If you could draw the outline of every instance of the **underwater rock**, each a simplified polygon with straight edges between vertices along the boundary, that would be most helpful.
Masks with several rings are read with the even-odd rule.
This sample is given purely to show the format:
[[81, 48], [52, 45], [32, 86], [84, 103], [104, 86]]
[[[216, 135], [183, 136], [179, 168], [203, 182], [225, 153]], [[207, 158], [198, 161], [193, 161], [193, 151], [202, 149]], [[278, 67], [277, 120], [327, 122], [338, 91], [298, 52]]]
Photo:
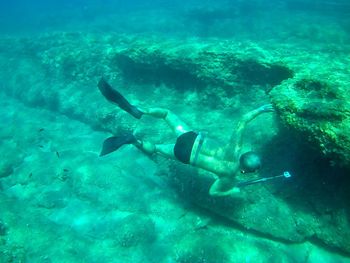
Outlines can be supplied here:
[[26, 252], [22, 247], [14, 245], [10, 245], [12, 246], [9, 246], [4, 249], [0, 249], [0, 256], [1, 262], [7, 263], [10, 262], [25, 262], [26, 260]]
[[13, 168], [11, 164], [7, 162], [1, 162], [0, 165], [0, 178], [6, 177], [12, 174], [13, 170]]
[[[95, 88], [99, 78], [104, 75], [112, 79], [121, 79], [128, 83], [159, 86], [163, 85], [181, 92], [190, 91], [198, 91], [201, 95], [201, 102], [214, 105], [213, 101], [217, 102], [215, 107], [228, 99], [241, 93], [243, 89], [254, 97], [257, 89], [266, 90], [293, 76], [294, 72], [278, 60], [274, 61], [253, 43], [248, 42], [244, 45], [240, 43], [232, 42], [218, 43], [214, 41], [203, 42], [195, 41], [182, 41], [136, 37], [116, 36], [109, 35], [104, 38], [99, 36], [74, 34], [54, 34], [30, 39], [13, 39], [14, 43], [3, 41], [1, 47], [8, 52], [4, 55], [12, 62], [0, 60], [0, 66], [4, 65], [4, 90], [10, 95], [20, 99], [31, 105], [45, 107], [58, 111], [97, 127], [101, 126], [116, 127], [118, 126], [111, 116], [115, 116], [116, 112], [111, 112], [111, 107], [100, 107], [96, 105], [104, 100]], [[11, 58], [23, 53], [23, 59], [19, 61]], [[77, 105], [90, 105], [88, 108], [77, 107]], [[28, 51], [28, 45], [33, 49], [33, 53]], [[95, 116], [95, 120], [91, 120], [91, 116]]]
[[7, 232], [7, 228], [5, 224], [4, 224], [2, 220], [0, 220], [0, 236], [2, 236], [6, 235]]
[[43, 207], [48, 209], [57, 208], [62, 208], [66, 206], [68, 202], [67, 199], [67, 195], [64, 191], [60, 190], [50, 190], [42, 193], [40, 197], [38, 197], [38, 201], [37, 205], [40, 207]]
[[211, 43], [207, 43], [206, 45], [194, 42], [181, 44], [167, 42], [148, 43], [144, 40], [127, 48], [116, 54], [115, 58], [112, 62], [121, 70], [122, 75], [126, 80], [143, 84], [149, 84], [164, 85], [175, 88], [181, 92], [188, 90], [204, 91], [212, 96], [217, 97], [216, 93], [224, 93], [226, 97], [231, 97], [239, 93], [248, 86], [252, 86], [257, 85], [262, 87], [279, 85], [283, 80], [293, 77], [294, 72], [284, 65], [277, 63], [265, 61], [243, 54], [246, 47], [238, 52], [234, 43], [230, 43], [225, 47], [217, 47]]
[[292, 210], [281, 200], [274, 198], [267, 190], [260, 187], [254, 189], [254, 192], [246, 194], [244, 189], [241, 196], [235, 198], [229, 197], [210, 197], [208, 193], [210, 185], [213, 183], [213, 178], [204, 173], [197, 174], [192, 170], [185, 167], [177, 167], [174, 176], [178, 180], [173, 182], [175, 187], [181, 191], [181, 195], [200, 206], [228, 219], [235, 224], [237, 223], [247, 230], [257, 231], [266, 237], [270, 236], [292, 242], [300, 242], [313, 235], [313, 231], [305, 231], [304, 224], [295, 224], [298, 215]]
[[[23, 161], [24, 157], [23, 151], [18, 150], [18, 142], [14, 142], [13, 138], [11, 139], [7, 139], [3, 137], [1, 138], [2, 142], [2, 148], [6, 154], [2, 153], [0, 160], [0, 179], [3, 178], [10, 177], [18, 166], [20, 166]], [[2, 133], [6, 133], [9, 132], [9, 136], [14, 134], [12, 133], [14, 132], [4, 131], [3, 129]]]
[[208, 192], [210, 185], [214, 182], [212, 177], [203, 171], [198, 173], [195, 169], [180, 165], [172, 165], [170, 171], [170, 179], [173, 185], [184, 199], [193, 203], [223, 218], [226, 225], [231, 225], [236, 228], [240, 228], [244, 232], [256, 234], [267, 239], [278, 240], [282, 240], [288, 243], [301, 243], [309, 240], [313, 240], [333, 248], [335, 247], [349, 253], [350, 251], [350, 228], [348, 222], [348, 216], [343, 208], [339, 212], [335, 212], [339, 209], [319, 208], [317, 213], [312, 206], [321, 205], [331, 200], [323, 200], [316, 195], [314, 199], [302, 195], [313, 193], [310, 188], [307, 193], [297, 190], [297, 194], [301, 194], [303, 209], [297, 209], [291, 200], [275, 196], [266, 187], [257, 186], [243, 189], [240, 196], [234, 197], [225, 197], [217, 198], [209, 196]]
[[156, 237], [155, 225], [151, 218], [147, 216], [136, 214], [132, 214], [127, 216], [119, 222], [119, 227], [114, 230], [116, 234], [115, 238], [116, 238], [118, 245], [122, 247], [132, 247], [140, 245], [148, 245], [155, 241]]
[[217, 233], [208, 231], [197, 231], [199, 232], [190, 233], [183, 237], [176, 245], [174, 249], [174, 257], [175, 262], [182, 263], [207, 262], [212, 262], [221, 263], [230, 262], [229, 257], [229, 253], [231, 252], [224, 243], [224, 239], [223, 236]]
[[[286, 244], [276, 243], [270, 240], [263, 238], [257, 238], [252, 235], [223, 227], [219, 230], [212, 226], [208, 226], [208, 228], [195, 231], [189, 231], [182, 236], [176, 243], [173, 249], [172, 258], [171, 262], [185, 263], [208, 262], [222, 263], [231, 262], [305, 262], [305, 258], [309, 263], [330, 262], [349, 262], [343, 257], [333, 253], [325, 251], [321, 248], [315, 247], [310, 243], [306, 242], [295, 244]], [[247, 244], [253, 244], [251, 247]]]
[[291, 79], [272, 89], [270, 95], [273, 103], [278, 112], [278, 114], [285, 125], [294, 129], [310, 143], [319, 150], [319, 153], [328, 158], [330, 162], [336, 165], [350, 167], [350, 100], [346, 95], [346, 91], [348, 87], [348, 80], [344, 79], [339, 72], [337, 78], [317, 79], [313, 77], [308, 79], [304, 78], [299, 78]]

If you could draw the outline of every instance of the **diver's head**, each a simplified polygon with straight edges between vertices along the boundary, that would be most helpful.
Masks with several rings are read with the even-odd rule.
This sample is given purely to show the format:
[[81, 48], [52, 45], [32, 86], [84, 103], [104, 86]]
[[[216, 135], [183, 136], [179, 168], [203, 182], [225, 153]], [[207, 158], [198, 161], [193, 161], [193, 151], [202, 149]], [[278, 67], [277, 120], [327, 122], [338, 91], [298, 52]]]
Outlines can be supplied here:
[[250, 151], [245, 153], [240, 156], [240, 167], [241, 173], [251, 173], [256, 172], [260, 169], [261, 165], [261, 161], [259, 157], [255, 152]]

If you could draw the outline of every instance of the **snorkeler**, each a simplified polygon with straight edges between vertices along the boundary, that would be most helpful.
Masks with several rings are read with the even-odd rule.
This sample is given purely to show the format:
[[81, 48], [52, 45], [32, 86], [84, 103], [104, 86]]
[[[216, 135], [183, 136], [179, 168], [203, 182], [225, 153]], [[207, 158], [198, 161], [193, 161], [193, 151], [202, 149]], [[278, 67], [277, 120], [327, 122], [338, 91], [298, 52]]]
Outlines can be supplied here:
[[107, 100], [118, 105], [122, 109], [138, 119], [144, 115], [148, 115], [157, 118], [163, 119], [170, 127], [177, 136], [177, 141], [173, 144], [155, 144], [135, 137], [131, 132], [120, 136], [114, 136], [109, 138], [104, 141], [102, 150], [100, 156], [108, 154], [118, 149], [125, 144], [132, 144], [146, 153], [150, 155], [157, 154], [206, 170], [215, 174], [217, 178], [210, 188], [209, 194], [213, 196], [225, 196], [234, 194], [239, 192], [239, 188], [235, 178], [239, 173], [255, 173], [261, 168], [261, 162], [259, 156], [255, 153], [251, 151], [242, 154], [242, 144], [243, 132], [247, 124], [262, 113], [270, 112], [274, 111], [271, 104], [264, 105], [244, 115], [226, 146], [220, 147], [214, 147], [215, 142], [204, 133], [200, 132], [194, 131], [173, 113], [167, 109], [159, 108], [155, 108], [141, 109], [131, 104], [116, 90], [102, 78], [98, 84], [98, 88]]

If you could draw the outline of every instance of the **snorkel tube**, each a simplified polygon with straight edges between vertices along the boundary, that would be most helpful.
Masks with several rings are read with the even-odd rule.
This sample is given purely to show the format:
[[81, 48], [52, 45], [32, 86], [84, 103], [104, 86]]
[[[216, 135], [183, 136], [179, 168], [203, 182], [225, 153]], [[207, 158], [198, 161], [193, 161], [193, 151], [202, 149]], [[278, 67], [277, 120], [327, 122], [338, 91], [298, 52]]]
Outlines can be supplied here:
[[255, 184], [269, 181], [274, 180], [280, 178], [290, 178], [292, 176], [289, 171], [284, 171], [283, 174], [275, 176], [267, 177], [260, 178], [252, 180], [244, 181], [237, 183], [237, 187], [241, 188], [246, 186]]

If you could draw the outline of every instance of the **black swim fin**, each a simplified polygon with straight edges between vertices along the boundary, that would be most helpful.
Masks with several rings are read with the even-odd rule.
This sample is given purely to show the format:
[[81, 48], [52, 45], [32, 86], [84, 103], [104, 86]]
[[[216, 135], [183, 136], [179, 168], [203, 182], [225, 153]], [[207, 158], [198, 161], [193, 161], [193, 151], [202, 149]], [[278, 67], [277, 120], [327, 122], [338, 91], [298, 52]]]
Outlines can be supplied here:
[[103, 143], [103, 146], [101, 151], [100, 156], [103, 156], [115, 151], [125, 144], [131, 144], [137, 141], [133, 134], [129, 133], [131, 134], [126, 134], [119, 136], [115, 136], [107, 138]]
[[98, 87], [101, 92], [104, 96], [105, 98], [111, 102], [115, 103], [122, 109], [130, 114], [134, 117], [138, 119], [142, 118], [143, 112], [136, 107], [130, 104], [123, 95], [113, 88], [107, 81], [102, 78], [101, 78], [98, 84]]

